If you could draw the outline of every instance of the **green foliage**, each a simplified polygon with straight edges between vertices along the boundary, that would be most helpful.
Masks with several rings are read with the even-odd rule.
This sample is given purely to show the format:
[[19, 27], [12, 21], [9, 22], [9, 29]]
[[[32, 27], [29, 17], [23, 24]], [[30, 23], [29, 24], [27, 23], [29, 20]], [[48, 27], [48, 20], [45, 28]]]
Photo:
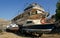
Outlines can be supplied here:
[[60, 2], [58, 2], [56, 6], [59, 11], [60, 9]]
[[2, 31], [3, 30], [0, 30], [0, 34]]
[[57, 6], [56, 13], [56, 20], [60, 20], [60, 0], [57, 2], [56, 8]]

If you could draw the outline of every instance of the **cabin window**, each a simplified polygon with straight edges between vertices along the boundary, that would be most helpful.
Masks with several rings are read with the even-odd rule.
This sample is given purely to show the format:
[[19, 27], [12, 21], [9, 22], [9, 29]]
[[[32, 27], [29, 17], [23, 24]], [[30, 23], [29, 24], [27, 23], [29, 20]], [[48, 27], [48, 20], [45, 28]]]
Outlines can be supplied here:
[[37, 14], [37, 11], [35, 11], [30, 14], [33, 15]]
[[30, 12], [28, 12], [28, 15], [30, 15]]
[[24, 14], [22, 14], [22, 19], [24, 16]]
[[37, 15], [37, 10], [36, 13]]
[[32, 21], [27, 21], [27, 24], [32, 23]]
[[37, 13], [42, 13], [42, 11], [41, 10], [37, 10]]
[[35, 15], [35, 11], [34, 13], [31, 14], [34, 15]]

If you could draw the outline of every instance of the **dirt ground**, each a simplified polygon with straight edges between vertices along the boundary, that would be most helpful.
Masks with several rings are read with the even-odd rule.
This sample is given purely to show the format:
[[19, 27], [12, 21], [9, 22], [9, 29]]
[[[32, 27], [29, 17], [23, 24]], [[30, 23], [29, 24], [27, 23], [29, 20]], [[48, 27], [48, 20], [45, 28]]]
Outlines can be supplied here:
[[[4, 34], [0, 34], [0, 38], [30, 38], [32, 37], [27, 37], [19, 36], [15, 34], [7, 32], [2, 33]], [[60, 38], [60, 35], [58, 34], [44, 34], [40, 37], [43, 38]]]
[[[13, 34], [14, 33], [4, 32], [3, 34], [0, 34], [0, 38], [28, 38], [28, 37], [17, 36], [19, 35]], [[30, 38], [30, 37], [29, 38]]]
[[60, 38], [60, 34], [44, 34], [40, 37], [43, 38]]

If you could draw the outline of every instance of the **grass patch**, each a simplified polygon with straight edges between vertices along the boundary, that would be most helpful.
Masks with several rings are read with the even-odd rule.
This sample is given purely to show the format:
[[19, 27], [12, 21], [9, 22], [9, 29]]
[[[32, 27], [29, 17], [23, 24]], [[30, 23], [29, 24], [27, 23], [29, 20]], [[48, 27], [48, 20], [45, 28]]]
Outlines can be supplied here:
[[2, 33], [2, 30], [0, 30], [0, 33]]

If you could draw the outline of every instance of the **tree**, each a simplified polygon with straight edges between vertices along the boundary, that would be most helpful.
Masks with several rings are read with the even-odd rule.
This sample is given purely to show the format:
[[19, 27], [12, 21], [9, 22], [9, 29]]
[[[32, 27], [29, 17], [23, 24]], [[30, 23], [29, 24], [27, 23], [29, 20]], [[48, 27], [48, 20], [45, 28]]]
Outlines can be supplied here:
[[56, 16], [55, 14], [56, 18], [56, 21], [60, 20], [60, 0], [57, 2], [56, 9]]

